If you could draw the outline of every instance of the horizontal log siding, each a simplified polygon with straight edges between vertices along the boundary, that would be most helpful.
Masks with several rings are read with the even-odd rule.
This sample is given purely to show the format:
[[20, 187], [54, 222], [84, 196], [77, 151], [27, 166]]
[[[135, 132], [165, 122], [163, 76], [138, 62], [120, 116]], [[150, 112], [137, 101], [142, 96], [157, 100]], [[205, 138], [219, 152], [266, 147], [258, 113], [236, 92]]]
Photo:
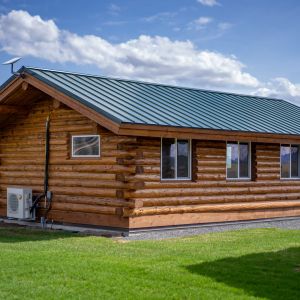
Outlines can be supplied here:
[[[143, 187], [134, 191], [127, 191], [125, 196], [128, 201], [135, 203], [135, 208], [124, 208], [124, 214], [131, 217], [131, 227], [171, 225], [197, 222], [199, 223], [212, 222], [214, 213], [216, 217], [215, 221], [252, 219], [254, 218], [283, 216], [300, 214], [300, 180], [280, 180], [280, 144], [274, 144], [252, 143], [252, 180], [226, 180], [226, 143], [215, 141], [193, 141], [193, 179], [186, 181], [160, 181], [160, 138], [139, 138], [137, 142], [139, 157], [135, 162], [136, 168], [140, 171], [130, 180], [140, 180], [144, 182]], [[191, 218], [191, 214], [196, 217]]]
[[[63, 106], [53, 110], [53, 102], [49, 100], [42, 100], [35, 104], [28, 115], [22, 115], [9, 119], [8, 123], [0, 131], [0, 212], [1, 216], [6, 216], [6, 190], [8, 186], [23, 186], [32, 188], [34, 194], [40, 194], [43, 190], [44, 167], [45, 123], [50, 110], [52, 109], [50, 131], [50, 155], [49, 178], [49, 190], [53, 192], [53, 201], [52, 208], [48, 217], [56, 221], [63, 222], [124, 227], [128, 227], [128, 219], [120, 217], [121, 208], [130, 206], [129, 202], [123, 199], [124, 190], [127, 186], [123, 179], [124, 175], [129, 175], [135, 172], [135, 166], [120, 165], [117, 160], [130, 157], [130, 151], [120, 149], [124, 143], [135, 141], [135, 137], [119, 137], [107, 130], [97, 125], [92, 121], [71, 109]], [[70, 158], [70, 138], [72, 134], [101, 134], [101, 157], [94, 159]], [[42, 207], [39, 214], [43, 213]]]
[[[226, 142], [217, 141], [193, 140], [193, 153], [192, 180], [178, 181], [160, 181], [160, 138], [118, 136], [71, 109], [64, 106], [53, 107], [53, 101], [41, 100], [34, 105], [28, 115], [19, 115], [9, 119], [5, 126], [0, 131], [0, 215], [6, 216], [6, 187], [11, 186], [24, 186], [31, 187], [36, 195], [43, 192], [45, 129], [45, 122], [50, 110], [53, 110], [51, 117], [51, 127], [49, 179], [49, 188], [53, 193], [53, 205], [48, 217], [59, 222], [100, 225], [118, 227], [144, 227], [227, 221], [261, 218], [300, 215], [300, 180], [280, 180], [280, 144], [252, 143], [252, 180], [226, 180]], [[75, 134], [101, 134], [101, 159], [70, 159], [70, 135]], [[41, 207], [40, 214], [44, 212]]]

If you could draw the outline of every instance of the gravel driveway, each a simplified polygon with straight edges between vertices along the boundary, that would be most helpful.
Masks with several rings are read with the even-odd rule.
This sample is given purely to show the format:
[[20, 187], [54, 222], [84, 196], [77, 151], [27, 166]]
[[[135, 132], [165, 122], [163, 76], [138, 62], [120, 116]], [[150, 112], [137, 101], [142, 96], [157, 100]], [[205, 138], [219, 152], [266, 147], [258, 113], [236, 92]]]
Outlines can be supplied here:
[[[159, 229], [141, 230], [129, 233], [129, 236], [122, 236], [122, 232], [117, 230], [89, 228], [71, 225], [60, 225], [54, 224], [52, 227], [51, 223], [47, 225], [47, 230], [63, 230], [98, 236], [112, 237], [124, 240], [156, 240], [160, 239], [182, 237], [214, 232], [219, 232], [231, 230], [236, 230], [252, 228], [283, 228], [287, 229], [300, 230], [300, 217], [291, 217], [287, 218], [280, 218], [249, 221], [220, 223], [197, 225], [193, 226], [161, 228]], [[0, 218], [0, 227], [24, 227], [35, 228], [39, 230], [41, 229], [41, 224], [34, 222], [29, 222]]]
[[251, 228], [282, 228], [289, 229], [300, 230], [300, 217], [295, 217], [291, 218], [283, 218], [263, 220], [259, 220], [243, 222], [235, 222], [218, 224], [214, 224], [200, 225], [192, 227], [180, 228], [181, 227], [173, 228], [162, 229], [155, 231], [139, 231], [131, 233], [128, 237], [124, 237], [123, 239], [128, 240], [146, 240], [150, 239], [153, 240], [158, 239], [171, 238], [194, 235], [213, 232], [219, 232], [231, 230], [237, 230]]

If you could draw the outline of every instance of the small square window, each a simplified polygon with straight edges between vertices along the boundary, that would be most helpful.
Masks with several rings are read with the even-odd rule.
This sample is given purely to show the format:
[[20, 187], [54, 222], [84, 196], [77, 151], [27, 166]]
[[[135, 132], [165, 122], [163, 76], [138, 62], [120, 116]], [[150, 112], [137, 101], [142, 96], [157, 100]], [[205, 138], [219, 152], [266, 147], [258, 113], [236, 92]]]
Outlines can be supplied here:
[[72, 157], [100, 157], [100, 136], [98, 135], [83, 135], [79, 136], [72, 136]]

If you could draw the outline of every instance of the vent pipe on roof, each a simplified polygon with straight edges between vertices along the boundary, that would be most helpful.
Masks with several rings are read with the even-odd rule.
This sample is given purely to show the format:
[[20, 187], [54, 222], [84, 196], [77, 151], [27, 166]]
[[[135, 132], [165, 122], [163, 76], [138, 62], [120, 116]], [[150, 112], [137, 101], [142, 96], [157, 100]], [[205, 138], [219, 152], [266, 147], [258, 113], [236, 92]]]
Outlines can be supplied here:
[[16, 76], [18, 77], [22, 77], [23, 79], [24, 74], [17, 72], [14, 71], [14, 64], [20, 60], [22, 58], [20, 57], [16, 57], [14, 58], [9, 60], [3, 63], [3, 65], [11, 65], [11, 73]]

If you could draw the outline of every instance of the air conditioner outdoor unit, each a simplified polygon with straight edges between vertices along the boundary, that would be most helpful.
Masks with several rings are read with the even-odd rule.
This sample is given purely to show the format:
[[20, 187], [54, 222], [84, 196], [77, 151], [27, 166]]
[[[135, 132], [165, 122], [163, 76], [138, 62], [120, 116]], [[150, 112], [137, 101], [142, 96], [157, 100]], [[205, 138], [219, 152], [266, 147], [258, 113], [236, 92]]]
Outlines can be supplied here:
[[32, 217], [30, 213], [30, 209], [32, 205], [32, 190], [28, 188], [20, 188], [10, 187], [8, 188], [7, 189], [7, 217], [11, 218], [24, 219], [31, 219]]

